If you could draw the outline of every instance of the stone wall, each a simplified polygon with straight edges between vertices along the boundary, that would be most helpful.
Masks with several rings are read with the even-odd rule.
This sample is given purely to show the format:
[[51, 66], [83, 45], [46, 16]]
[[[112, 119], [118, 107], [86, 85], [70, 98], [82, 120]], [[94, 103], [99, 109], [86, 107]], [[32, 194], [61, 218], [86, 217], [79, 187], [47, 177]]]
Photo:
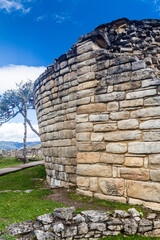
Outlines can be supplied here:
[[35, 99], [41, 139], [44, 153], [48, 184], [52, 187], [62, 187], [77, 186], [77, 193], [113, 201], [128, 202], [132, 204], [141, 204], [156, 209], [160, 209], [160, 109], [160, 82], [159, 75], [160, 43], [160, 20], [129, 21], [128, 19], [121, 19], [108, 24], [101, 25], [92, 32], [79, 38], [78, 42], [69, 51], [54, 62], [35, 82]]
[[[87, 239], [96, 239], [103, 238], [109, 236], [115, 236], [121, 233], [128, 235], [132, 235], [139, 234], [137, 235], [147, 236], [160, 237], [160, 220], [158, 215], [154, 213], [148, 214], [147, 218], [143, 218], [143, 214], [138, 212], [135, 208], [128, 209], [128, 212], [120, 210], [116, 210], [112, 213], [95, 210], [84, 211], [80, 214], [74, 214], [75, 209], [73, 207], [69, 208], [59, 208], [55, 209], [53, 213], [45, 214], [37, 217], [35, 221], [31, 220], [25, 222], [19, 223], [15, 223], [5, 228], [9, 235], [16, 236], [16, 239], [26, 240], [27, 239], [35, 239], [39, 240], [46, 239], [60, 240]], [[0, 230], [0, 235], [2, 234]]]
[[[1, 157], [7, 158], [8, 157], [22, 158], [24, 157], [23, 153], [23, 149], [15, 149], [13, 150], [2, 150]], [[27, 149], [27, 156], [28, 158], [32, 158], [43, 157], [42, 149], [40, 148], [38, 149]]]

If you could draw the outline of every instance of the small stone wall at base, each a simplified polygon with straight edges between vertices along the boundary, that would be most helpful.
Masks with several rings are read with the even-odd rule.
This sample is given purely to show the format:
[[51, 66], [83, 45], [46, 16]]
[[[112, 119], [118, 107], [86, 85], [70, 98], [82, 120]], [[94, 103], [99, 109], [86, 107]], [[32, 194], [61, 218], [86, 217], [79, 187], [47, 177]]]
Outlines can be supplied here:
[[[19, 158], [23, 158], [23, 149], [16, 149], [12, 150], [3, 150], [2, 153], [2, 155], [0, 156], [5, 157], [12, 157]], [[27, 152], [27, 157], [30, 158], [43, 157], [43, 153], [41, 148], [37, 149], [28, 149]]]
[[128, 209], [128, 212], [120, 210], [115, 210], [113, 214], [106, 212], [94, 210], [84, 211], [80, 214], [74, 214], [75, 208], [71, 207], [69, 208], [58, 208], [54, 210], [53, 214], [46, 214], [39, 216], [34, 222], [32, 220], [20, 223], [15, 223], [11, 225], [6, 228], [8, 234], [15, 236], [19, 239], [24, 240], [24, 239], [33, 240], [31, 239], [44, 240], [51, 239], [56, 240], [91, 239], [96, 239], [103, 238], [109, 236], [115, 236], [121, 233], [128, 235], [133, 235], [137, 234], [141, 235], [148, 236], [160, 237], [160, 217], [155, 213], [149, 213], [147, 218], [143, 218], [142, 214], [138, 212], [135, 208]]

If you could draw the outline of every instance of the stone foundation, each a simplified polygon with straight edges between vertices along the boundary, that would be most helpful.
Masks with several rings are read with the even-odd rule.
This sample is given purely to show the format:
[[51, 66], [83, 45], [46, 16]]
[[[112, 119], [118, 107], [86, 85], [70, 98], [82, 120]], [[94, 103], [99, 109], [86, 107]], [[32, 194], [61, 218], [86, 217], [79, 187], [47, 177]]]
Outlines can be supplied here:
[[159, 76], [160, 42], [160, 20], [129, 21], [128, 19], [121, 19], [110, 23], [102, 25], [92, 32], [79, 38], [78, 42], [69, 51], [54, 62], [35, 82], [35, 99], [41, 139], [44, 153], [48, 184], [52, 187], [62, 187], [77, 186], [78, 193], [111, 201], [128, 202], [132, 204], [141, 204], [156, 209], [160, 209], [160, 102], [160, 80]]

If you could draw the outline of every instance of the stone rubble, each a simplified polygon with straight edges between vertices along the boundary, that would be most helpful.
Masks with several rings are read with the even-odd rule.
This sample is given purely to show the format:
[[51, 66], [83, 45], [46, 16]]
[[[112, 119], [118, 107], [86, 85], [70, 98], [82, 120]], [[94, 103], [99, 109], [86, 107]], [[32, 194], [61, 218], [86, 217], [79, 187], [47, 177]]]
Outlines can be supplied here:
[[[37, 217], [35, 221], [28, 221], [20, 223], [15, 223], [5, 228], [8, 234], [14, 236], [18, 239], [24, 240], [26, 239], [31, 240], [35, 239], [40, 240], [46, 240], [53, 239], [51, 240], [86, 239], [96, 239], [105, 237], [110, 236], [115, 236], [121, 233], [128, 236], [132, 235], [139, 234], [143, 236], [147, 236], [160, 237], [160, 215], [153, 213], [149, 213], [145, 219], [136, 209], [132, 208], [128, 210], [128, 212], [120, 210], [116, 210], [112, 213], [94, 210], [84, 211], [79, 214], [74, 214], [74, 207], [70, 208], [59, 208], [54, 210], [52, 214], [45, 214]], [[0, 238], [3, 238], [3, 234], [0, 230]]]

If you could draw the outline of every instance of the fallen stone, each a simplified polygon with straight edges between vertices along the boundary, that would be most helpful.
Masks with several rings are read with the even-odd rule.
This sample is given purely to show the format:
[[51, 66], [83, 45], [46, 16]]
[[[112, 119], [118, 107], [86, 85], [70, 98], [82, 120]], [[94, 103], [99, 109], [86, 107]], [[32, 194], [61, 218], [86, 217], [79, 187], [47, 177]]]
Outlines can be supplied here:
[[15, 223], [6, 227], [6, 231], [11, 235], [15, 236], [19, 234], [24, 234], [29, 233], [34, 230], [33, 229], [32, 223], [34, 223], [30, 220], [31, 221], [27, 221], [19, 223]]
[[53, 214], [55, 218], [63, 219], [64, 220], [68, 220], [72, 219], [74, 211], [75, 211], [75, 207], [71, 207], [69, 208], [60, 208], [54, 209], [54, 210]]
[[108, 220], [109, 217], [108, 216], [105, 212], [96, 210], [90, 210], [88, 211], [83, 211], [82, 214], [92, 222], [103, 222], [107, 220]]
[[44, 224], [48, 224], [53, 222], [53, 214], [45, 214], [40, 216], [39, 216], [35, 219], [38, 221], [42, 222]]
[[55, 234], [50, 232], [45, 232], [41, 230], [35, 230], [34, 233], [36, 235], [36, 239], [39, 240], [54, 240], [55, 238]]

